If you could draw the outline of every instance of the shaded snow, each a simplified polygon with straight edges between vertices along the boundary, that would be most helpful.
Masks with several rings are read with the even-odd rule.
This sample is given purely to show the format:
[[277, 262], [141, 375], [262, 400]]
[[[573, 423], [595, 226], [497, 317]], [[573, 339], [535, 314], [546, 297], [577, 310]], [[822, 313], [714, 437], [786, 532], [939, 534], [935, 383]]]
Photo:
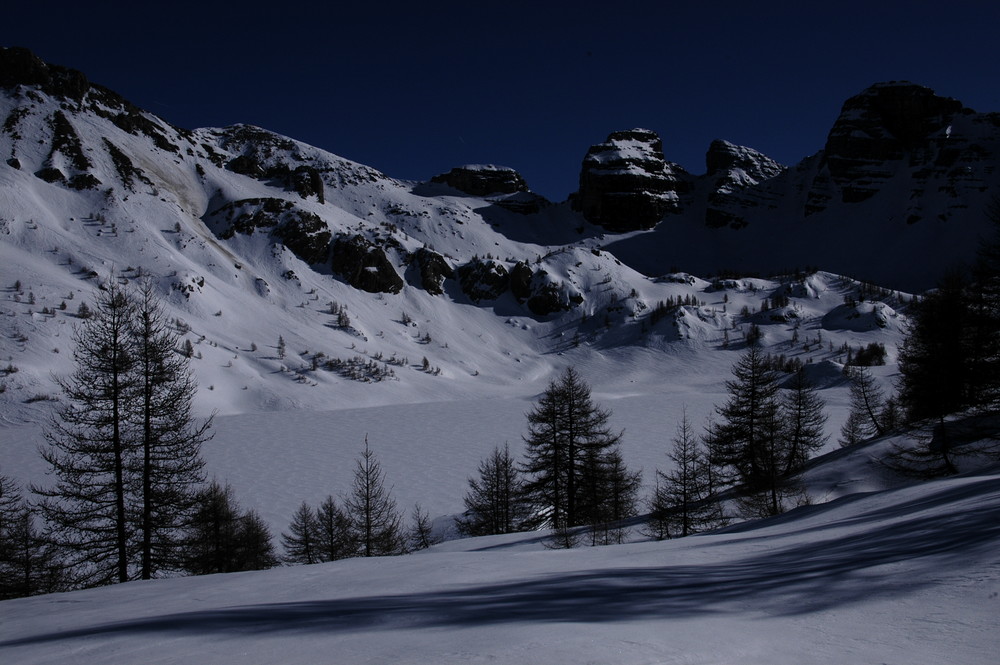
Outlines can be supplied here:
[[81, 662], [124, 663], [318, 663], [466, 663], [491, 661], [516, 663], [806, 663], [879, 662], [987, 664], [995, 660], [995, 623], [1000, 583], [995, 551], [1000, 542], [1000, 474], [995, 470], [873, 493], [851, 495], [825, 505], [806, 507], [769, 521], [679, 540], [564, 551], [541, 550], [531, 534], [454, 541], [415, 555], [377, 560], [353, 560], [256, 572], [136, 583], [0, 603], [0, 658], [23, 664], [60, 663], [71, 653]]

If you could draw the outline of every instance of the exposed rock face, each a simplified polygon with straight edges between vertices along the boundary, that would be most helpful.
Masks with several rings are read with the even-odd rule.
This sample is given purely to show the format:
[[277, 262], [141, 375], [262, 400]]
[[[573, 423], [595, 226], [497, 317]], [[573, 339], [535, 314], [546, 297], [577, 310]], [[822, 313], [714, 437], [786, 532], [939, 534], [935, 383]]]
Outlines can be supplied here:
[[320, 204], [325, 202], [323, 181], [319, 172], [315, 167], [304, 165], [300, 165], [291, 172], [288, 177], [288, 186], [297, 193], [304, 199], [310, 196], [316, 196]]
[[441, 255], [427, 248], [419, 248], [414, 255], [414, 260], [419, 271], [420, 287], [432, 295], [441, 295], [443, 291], [443, 281], [454, 276], [454, 270]]
[[545, 197], [531, 192], [516, 192], [512, 194], [494, 197], [490, 197], [490, 201], [494, 204], [509, 211], [525, 215], [537, 213], [551, 204]]
[[528, 188], [524, 178], [515, 170], [508, 167], [492, 165], [466, 165], [451, 169], [448, 173], [435, 176], [430, 181], [436, 183], [443, 183], [467, 194], [475, 196], [485, 196], [493, 194], [512, 194], [516, 192], [527, 192]]
[[874, 85], [846, 102], [828, 137], [825, 149], [825, 159], [831, 180], [841, 188], [843, 202], [860, 202], [874, 195], [895, 170], [895, 162], [906, 160], [910, 165], [925, 164], [929, 167], [950, 167], [960, 156], [961, 150], [954, 143], [950, 129], [961, 117], [974, 114], [957, 100], [938, 96], [931, 89], [905, 82], [891, 82]]
[[102, 137], [102, 141], [110, 157], [118, 175], [124, 187], [130, 191], [135, 191], [135, 185], [136, 181], [142, 182], [149, 186], [152, 186], [152, 182], [142, 169], [136, 167], [129, 157], [119, 148], [106, 137]]
[[332, 235], [328, 227], [317, 214], [296, 208], [290, 201], [273, 198], [236, 200], [221, 207], [206, 217], [213, 227], [219, 229], [219, 236], [224, 239], [232, 238], [236, 233], [251, 235], [258, 230], [265, 230], [280, 240], [297, 256], [307, 263], [317, 264], [325, 262], [328, 256]]
[[494, 300], [507, 291], [510, 285], [510, 275], [505, 266], [499, 261], [475, 257], [470, 261], [456, 270], [462, 291], [472, 300], [476, 302], [483, 300]]
[[510, 272], [510, 289], [515, 298], [520, 302], [525, 302], [531, 297], [532, 293], [531, 285], [532, 281], [533, 273], [530, 267], [524, 261], [518, 261], [513, 267]]
[[289, 153], [294, 153], [296, 146], [291, 140], [255, 126], [242, 124], [225, 128], [220, 138], [222, 147], [237, 155], [226, 163], [226, 168], [236, 173], [256, 179], [274, 178], [287, 179], [291, 168], [284, 162]]
[[653, 228], [665, 214], [680, 210], [680, 197], [690, 190], [691, 177], [679, 165], [665, 161], [661, 141], [656, 133], [644, 128], [612, 133], [605, 142], [591, 147], [584, 158], [579, 191], [573, 200], [574, 208], [580, 210], [588, 221], [616, 232]]
[[533, 314], [540, 316], [546, 316], [555, 312], [566, 311], [583, 302], [583, 295], [572, 290], [564, 284], [552, 279], [545, 270], [539, 269], [533, 272], [525, 262], [519, 260], [510, 271], [510, 289], [513, 296], [521, 303], [526, 304]]
[[306, 263], [317, 264], [324, 263], [329, 253], [331, 233], [326, 223], [317, 214], [295, 208], [292, 213], [286, 216], [282, 224], [274, 231], [274, 235], [282, 240], [288, 248]]
[[18, 85], [36, 85], [48, 94], [80, 101], [90, 88], [90, 83], [82, 72], [64, 67], [47, 64], [27, 49], [18, 47], [0, 48], [0, 87], [14, 87]]
[[359, 235], [351, 237], [339, 237], [333, 247], [332, 269], [354, 287], [372, 293], [397, 293], [403, 288], [404, 282], [396, 272], [383, 249]]
[[711, 145], [706, 156], [707, 176], [713, 183], [707, 201], [705, 221], [708, 226], [715, 228], [725, 226], [739, 228], [747, 224], [743, 215], [747, 209], [773, 204], [775, 197], [769, 196], [756, 187], [761, 183], [776, 177], [785, 171], [785, 167], [756, 150], [716, 139]]
[[784, 171], [785, 167], [758, 151], [744, 146], [738, 146], [723, 140], [714, 140], [710, 146], [706, 156], [706, 164], [708, 175], [717, 177], [721, 176], [729, 178], [735, 185], [750, 184], [755, 184], [774, 177]]
[[538, 270], [532, 275], [531, 286], [531, 294], [526, 303], [529, 309], [538, 316], [546, 316], [553, 313], [570, 310], [575, 306], [583, 302], [583, 295], [564, 284], [555, 280], [544, 270]]

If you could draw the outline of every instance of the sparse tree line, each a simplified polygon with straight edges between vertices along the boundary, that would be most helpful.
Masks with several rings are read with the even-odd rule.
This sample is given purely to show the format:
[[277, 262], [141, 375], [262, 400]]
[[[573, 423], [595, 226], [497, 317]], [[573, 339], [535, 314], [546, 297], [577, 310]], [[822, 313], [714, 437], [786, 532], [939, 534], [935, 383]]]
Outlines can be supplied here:
[[[726, 384], [730, 400], [716, 411], [720, 422], [710, 421], [699, 437], [685, 414], [667, 452], [673, 468], [670, 472], [656, 471], [654, 492], [641, 506], [639, 473], [627, 469], [621, 451], [622, 435], [608, 429], [609, 412], [592, 403], [589, 387], [572, 367], [550, 385], [529, 413], [524, 458], [518, 462], [507, 447], [497, 448], [478, 466], [478, 477], [470, 478], [464, 513], [457, 521], [461, 534], [473, 536], [508, 533], [543, 527], [551, 528], [550, 547], [571, 547], [583, 542], [594, 545], [622, 542], [630, 525], [641, 523], [645, 535], [658, 539], [684, 536], [723, 525], [731, 518], [723, 511], [722, 493], [733, 488], [745, 516], [777, 515], [802, 497], [792, 478], [824, 443], [825, 407], [801, 370], [792, 375], [786, 390], [778, 384], [788, 376], [775, 371], [757, 345], [751, 345], [733, 368], [734, 378]], [[649, 515], [644, 519], [636, 519], [643, 510]]]

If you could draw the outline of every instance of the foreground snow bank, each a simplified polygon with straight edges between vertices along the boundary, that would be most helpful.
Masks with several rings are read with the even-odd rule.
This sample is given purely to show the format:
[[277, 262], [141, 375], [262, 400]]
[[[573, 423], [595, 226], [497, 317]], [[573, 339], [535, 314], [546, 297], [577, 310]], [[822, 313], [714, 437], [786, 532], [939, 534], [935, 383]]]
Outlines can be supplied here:
[[1000, 604], [1000, 567], [995, 554], [1000, 543], [1000, 468], [965, 476], [877, 492], [848, 495], [824, 505], [806, 507], [772, 520], [680, 540], [568, 551], [539, 551], [536, 534], [458, 541], [412, 556], [377, 560], [354, 560], [260, 572], [136, 583], [0, 603], [0, 661], [11, 663], [64, 663], [70, 655], [79, 662], [126, 663], [455, 663], [492, 661], [515, 663], [841, 663], [846, 662], [995, 663], [996, 617]]

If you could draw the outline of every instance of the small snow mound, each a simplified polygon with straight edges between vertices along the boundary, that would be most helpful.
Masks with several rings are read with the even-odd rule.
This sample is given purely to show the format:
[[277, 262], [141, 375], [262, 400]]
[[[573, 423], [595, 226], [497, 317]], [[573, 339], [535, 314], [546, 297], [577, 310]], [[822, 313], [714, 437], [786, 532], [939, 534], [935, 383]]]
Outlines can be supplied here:
[[833, 330], [860, 332], [864, 332], [895, 327], [893, 322], [897, 321], [899, 315], [891, 307], [881, 302], [864, 302], [853, 305], [847, 304], [838, 306], [823, 317], [822, 325], [825, 330]]
[[[803, 366], [802, 370], [812, 385], [818, 389], [824, 389], [840, 385], [848, 381], [843, 372], [843, 365], [829, 360], [825, 360], [817, 363], [809, 363]], [[792, 379], [791, 376], [786, 383], [790, 383]]]

